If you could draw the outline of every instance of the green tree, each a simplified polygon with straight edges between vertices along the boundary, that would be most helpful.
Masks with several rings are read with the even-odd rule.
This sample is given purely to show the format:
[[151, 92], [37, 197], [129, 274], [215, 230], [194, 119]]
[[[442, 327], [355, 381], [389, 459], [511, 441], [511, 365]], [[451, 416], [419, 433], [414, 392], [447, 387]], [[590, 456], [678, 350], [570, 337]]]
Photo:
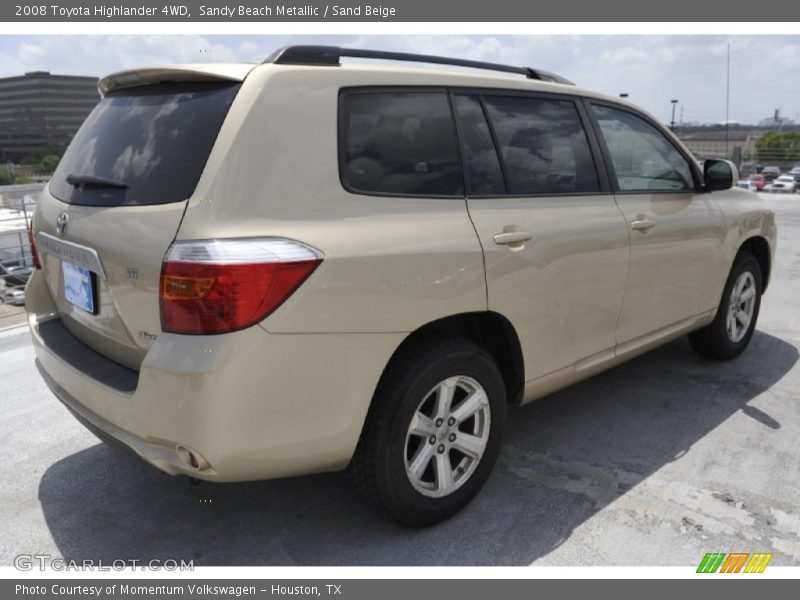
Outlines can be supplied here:
[[60, 158], [58, 155], [52, 154], [43, 157], [38, 164], [38, 168], [41, 173], [46, 173], [48, 174], [53, 172], [59, 164]]
[[25, 156], [19, 160], [19, 164], [26, 165], [33, 165], [38, 167], [42, 160], [51, 155], [54, 155], [60, 158], [63, 150], [56, 147], [49, 147], [40, 150], [36, 150]]
[[6, 185], [13, 184], [14, 180], [11, 174], [6, 167], [0, 165], [0, 185]]
[[760, 137], [756, 142], [756, 147], [760, 162], [791, 162], [800, 160], [800, 132], [781, 132], [771, 131]]

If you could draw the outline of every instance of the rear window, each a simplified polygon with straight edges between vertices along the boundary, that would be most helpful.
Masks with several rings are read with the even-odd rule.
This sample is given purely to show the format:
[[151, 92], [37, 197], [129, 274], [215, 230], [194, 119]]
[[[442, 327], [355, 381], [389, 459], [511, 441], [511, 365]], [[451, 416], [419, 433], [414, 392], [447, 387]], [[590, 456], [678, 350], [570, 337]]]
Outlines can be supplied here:
[[414, 196], [463, 196], [463, 183], [454, 124], [447, 95], [443, 92], [359, 92], [344, 94], [342, 102], [343, 116], [341, 159], [340, 165], [342, 182], [348, 190], [356, 192]]
[[74, 204], [100, 206], [143, 205], [161, 204], [185, 200], [193, 193], [224, 119], [241, 84], [192, 83], [188, 84], [164, 84], [126, 89], [110, 93], [101, 100], [80, 128], [50, 181], [50, 192], [60, 200]]

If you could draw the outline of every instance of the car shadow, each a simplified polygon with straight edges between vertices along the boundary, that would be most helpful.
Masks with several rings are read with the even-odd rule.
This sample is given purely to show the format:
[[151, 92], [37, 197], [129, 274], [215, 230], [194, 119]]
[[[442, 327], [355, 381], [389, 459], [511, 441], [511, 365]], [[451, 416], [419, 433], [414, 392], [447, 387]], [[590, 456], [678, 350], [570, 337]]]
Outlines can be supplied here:
[[724, 364], [697, 359], [683, 339], [525, 407], [512, 409], [501, 458], [486, 487], [467, 509], [443, 524], [424, 530], [408, 530], [384, 519], [362, 505], [339, 473], [255, 483], [190, 485], [188, 478], [165, 476], [133, 456], [98, 445], [72, 455], [49, 467], [42, 477], [38, 494], [48, 527], [63, 557], [74, 560], [193, 560], [195, 565], [525, 565], [555, 549], [577, 527], [606, 505], [629, 494], [657, 470], [685, 454], [697, 442], [739, 410], [774, 431], [782, 424], [748, 402], [778, 382], [798, 361], [798, 349], [776, 337], [757, 331], [745, 355]]

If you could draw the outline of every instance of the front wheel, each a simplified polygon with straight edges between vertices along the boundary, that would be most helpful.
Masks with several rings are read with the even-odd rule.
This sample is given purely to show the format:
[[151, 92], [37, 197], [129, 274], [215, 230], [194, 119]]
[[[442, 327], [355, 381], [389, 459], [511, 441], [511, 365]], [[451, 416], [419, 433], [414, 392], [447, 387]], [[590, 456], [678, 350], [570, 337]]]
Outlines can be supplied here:
[[466, 506], [483, 486], [496, 460], [504, 430], [506, 414], [506, 397], [503, 379], [493, 358], [480, 346], [467, 339], [431, 339], [405, 349], [393, 362], [380, 384], [358, 448], [349, 469], [355, 486], [368, 502], [400, 523], [412, 527], [428, 526], [448, 518]]
[[705, 357], [720, 360], [729, 360], [741, 354], [747, 346], [753, 334], [759, 313], [763, 282], [759, 263], [753, 255], [745, 251], [738, 255], [730, 272], [715, 319], [710, 325], [689, 334], [690, 344], [697, 353]]

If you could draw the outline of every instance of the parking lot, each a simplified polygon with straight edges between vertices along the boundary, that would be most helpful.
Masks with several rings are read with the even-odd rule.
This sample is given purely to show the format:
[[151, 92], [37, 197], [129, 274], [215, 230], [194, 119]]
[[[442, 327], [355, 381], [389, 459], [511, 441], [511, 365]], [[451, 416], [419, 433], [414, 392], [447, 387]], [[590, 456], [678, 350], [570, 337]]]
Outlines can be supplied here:
[[[17, 306], [3, 302], [0, 305], [0, 331], [16, 326], [25, 322], [24, 307], [22, 306]], [[2, 290], [2, 286], [0, 286], [0, 291]]]
[[24, 328], [0, 332], [0, 432], [5, 457], [0, 466], [0, 565], [11, 565], [16, 554], [49, 553], [71, 559], [193, 559], [196, 565], [697, 565], [705, 552], [773, 552], [773, 565], [800, 565], [800, 364], [800, 196], [763, 195], [776, 211], [780, 237], [773, 275], [750, 348], [739, 359], [721, 364], [700, 360], [682, 339], [566, 390], [509, 413], [509, 429], [499, 462], [484, 491], [466, 510], [444, 524], [422, 531], [408, 530], [380, 518], [362, 506], [341, 474], [242, 484], [190, 484], [187, 479], [164, 475], [134, 458], [101, 445], [69, 415], [47, 389], [33, 365], [33, 351]]

